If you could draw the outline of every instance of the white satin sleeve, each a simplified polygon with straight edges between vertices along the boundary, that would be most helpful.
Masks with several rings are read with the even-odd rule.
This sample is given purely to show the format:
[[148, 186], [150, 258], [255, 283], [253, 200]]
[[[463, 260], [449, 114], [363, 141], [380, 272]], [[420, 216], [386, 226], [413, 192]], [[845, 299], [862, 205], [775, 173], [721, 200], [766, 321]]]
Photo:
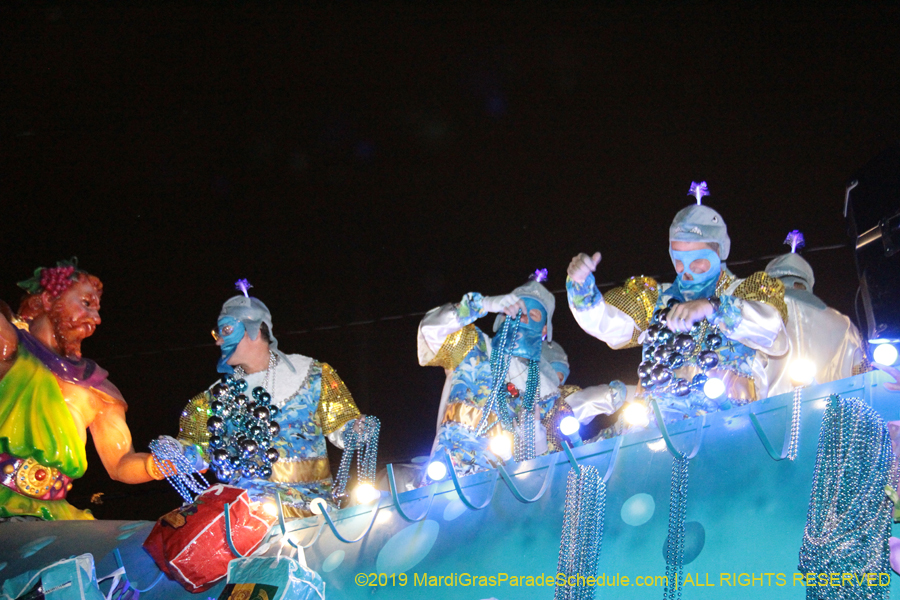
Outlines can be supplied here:
[[[567, 296], [570, 309], [576, 321], [583, 330], [590, 335], [605, 342], [613, 349], [619, 349], [631, 343], [636, 329], [636, 323], [628, 314], [607, 303], [597, 289], [592, 276], [589, 276], [581, 286], [569, 280], [567, 284]], [[590, 289], [579, 289], [587, 286]]]
[[623, 386], [628, 390], [625, 398], [608, 384], [602, 384], [585, 388], [566, 396], [565, 401], [573, 411], [575, 417], [581, 422], [588, 422], [594, 417], [601, 414], [609, 415], [614, 413], [628, 400], [633, 399], [636, 393], [636, 386]]
[[344, 449], [344, 433], [347, 427], [352, 427], [356, 423], [356, 419], [349, 421], [339, 428], [326, 436], [326, 437], [333, 445], [342, 450]]
[[741, 312], [741, 320], [730, 332], [726, 332], [727, 337], [751, 348], [771, 356], [781, 356], [789, 350], [789, 340], [784, 323], [778, 310], [769, 304], [762, 302], [737, 299], [739, 303]]
[[482, 296], [477, 293], [469, 293], [464, 296], [460, 303], [456, 304], [451, 303], [440, 306], [429, 311], [423, 318], [418, 327], [417, 342], [418, 361], [421, 366], [426, 366], [433, 360], [444, 343], [447, 337], [486, 314], [481, 304]]

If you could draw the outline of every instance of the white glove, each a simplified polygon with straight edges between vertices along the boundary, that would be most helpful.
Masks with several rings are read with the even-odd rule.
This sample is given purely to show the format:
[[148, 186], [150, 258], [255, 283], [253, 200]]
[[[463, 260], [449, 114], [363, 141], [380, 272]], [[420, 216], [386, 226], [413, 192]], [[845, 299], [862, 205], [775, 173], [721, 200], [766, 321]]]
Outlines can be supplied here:
[[516, 295], [511, 293], [503, 296], [484, 296], [482, 299], [482, 306], [487, 312], [494, 313], [503, 313], [514, 317], [521, 309], [523, 313], [527, 312], [523, 301]]
[[590, 256], [584, 253], [579, 254], [572, 259], [567, 270], [568, 277], [578, 284], [583, 283], [589, 274], [594, 273], [601, 260], [601, 253], [597, 252]]

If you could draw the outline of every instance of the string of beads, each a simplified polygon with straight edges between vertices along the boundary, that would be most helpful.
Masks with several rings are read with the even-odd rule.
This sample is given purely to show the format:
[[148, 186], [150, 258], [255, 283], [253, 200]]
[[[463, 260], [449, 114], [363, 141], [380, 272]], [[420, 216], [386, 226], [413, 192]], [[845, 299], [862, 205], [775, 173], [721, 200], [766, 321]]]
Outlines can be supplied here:
[[195, 471], [191, 463], [184, 455], [181, 446], [177, 441], [166, 438], [151, 440], [149, 445], [151, 453], [157, 466], [169, 482], [187, 503], [194, 502], [194, 494], [200, 494], [208, 488], [209, 484], [203, 476]]
[[[890, 573], [888, 542], [892, 526], [892, 505], [884, 492], [885, 485], [896, 480], [895, 463], [887, 427], [875, 411], [858, 398], [843, 399], [833, 394], [828, 401], [820, 434], [805, 532], [799, 555], [799, 573], [850, 573], [860, 580], [868, 573]], [[818, 590], [827, 590], [836, 597], [886, 599], [889, 594], [889, 587], [857, 585], [855, 579], [835, 588], [807, 588], [807, 599], [822, 597]]]
[[675, 457], [672, 464], [668, 532], [665, 548], [666, 564], [666, 584], [664, 590], [664, 600], [676, 600], [680, 598], [682, 589], [684, 556], [686, 504], [687, 504], [689, 459]]
[[[557, 585], [554, 594], [554, 600], [593, 600], [596, 586], [578, 585], [578, 579], [596, 576], [603, 535], [606, 503], [606, 485], [596, 467], [582, 464], [580, 476], [573, 469], [568, 473], [563, 524], [559, 554], [557, 572], [566, 576], [566, 585]], [[568, 585], [570, 575], [575, 577], [575, 585]]]
[[334, 498], [337, 503], [346, 496], [346, 487], [349, 480], [349, 474], [354, 455], [357, 457], [357, 479], [360, 484], [366, 483], [374, 485], [376, 472], [378, 438], [380, 430], [380, 422], [378, 418], [370, 414], [362, 418], [362, 433], [357, 433], [355, 423], [347, 426], [344, 433], [344, 449], [332, 492]]

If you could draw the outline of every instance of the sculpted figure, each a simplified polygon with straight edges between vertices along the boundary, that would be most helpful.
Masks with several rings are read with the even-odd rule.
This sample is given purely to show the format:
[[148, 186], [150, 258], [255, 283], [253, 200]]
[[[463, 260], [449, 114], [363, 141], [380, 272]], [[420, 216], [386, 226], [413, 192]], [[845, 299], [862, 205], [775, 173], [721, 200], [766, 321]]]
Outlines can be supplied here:
[[77, 269], [74, 260], [57, 263], [57, 267], [36, 269], [34, 278], [18, 284], [27, 291], [15, 316], [6, 304], [0, 303], [0, 397], [0, 518], [73, 519], [94, 519], [89, 510], [79, 510], [64, 500], [74, 481], [86, 471], [85, 441], [88, 428], [104, 467], [113, 479], [128, 483], [140, 483], [162, 477], [148, 453], [135, 453], [125, 416], [127, 405], [120, 392], [107, 378], [107, 372], [92, 361], [82, 357], [81, 342], [94, 333], [101, 320], [99, 314], [103, 285], [97, 277]]

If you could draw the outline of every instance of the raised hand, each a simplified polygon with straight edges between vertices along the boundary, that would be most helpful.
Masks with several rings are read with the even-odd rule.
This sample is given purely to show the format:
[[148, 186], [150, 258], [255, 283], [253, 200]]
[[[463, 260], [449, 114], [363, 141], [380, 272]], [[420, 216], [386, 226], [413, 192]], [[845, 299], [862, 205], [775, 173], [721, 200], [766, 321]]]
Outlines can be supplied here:
[[666, 319], [666, 324], [668, 328], [674, 332], [685, 332], [690, 331], [694, 324], [712, 315], [715, 311], [713, 306], [707, 299], [700, 299], [678, 304], [671, 308]]
[[494, 313], [503, 313], [509, 316], [516, 316], [520, 310], [524, 313], [528, 313], [524, 303], [516, 294], [509, 294], [502, 296], [485, 296], [482, 300], [482, 306], [487, 312]]
[[601, 260], [601, 252], [596, 252], [590, 256], [582, 252], [573, 258], [567, 270], [568, 277], [577, 283], [583, 283], [589, 274], [593, 273], [596, 269]]

